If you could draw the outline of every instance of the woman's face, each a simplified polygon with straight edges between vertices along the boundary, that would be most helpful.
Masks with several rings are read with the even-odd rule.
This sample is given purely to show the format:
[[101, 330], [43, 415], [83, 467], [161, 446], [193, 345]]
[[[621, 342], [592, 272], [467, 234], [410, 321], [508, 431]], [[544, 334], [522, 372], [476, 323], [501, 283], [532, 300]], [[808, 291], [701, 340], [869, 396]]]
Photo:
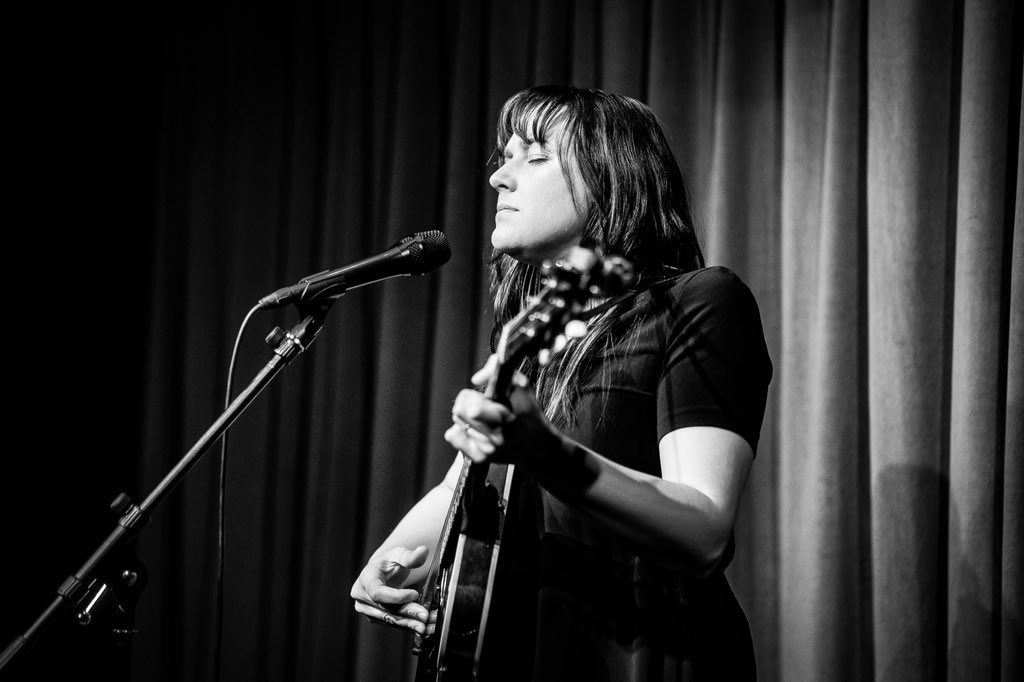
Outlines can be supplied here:
[[575, 165], [564, 153], [562, 125], [554, 125], [550, 131], [546, 143], [522, 139], [516, 134], [510, 138], [503, 152], [503, 163], [488, 181], [498, 193], [494, 231], [490, 240], [496, 249], [526, 263], [540, 265], [545, 260], [556, 260], [565, 255], [569, 248], [579, 243], [585, 221], [586, 205], [577, 207], [570, 192], [561, 158], [566, 158], [576, 188], [583, 186]]

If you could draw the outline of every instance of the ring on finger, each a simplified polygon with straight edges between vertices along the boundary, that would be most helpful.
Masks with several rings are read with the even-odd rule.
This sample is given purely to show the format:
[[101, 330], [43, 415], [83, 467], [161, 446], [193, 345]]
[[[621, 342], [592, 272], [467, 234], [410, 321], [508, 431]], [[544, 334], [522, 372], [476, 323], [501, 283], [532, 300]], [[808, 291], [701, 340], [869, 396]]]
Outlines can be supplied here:
[[481, 430], [471, 423], [457, 415], [453, 415], [453, 418], [456, 422], [462, 428], [465, 435], [482, 447], [489, 448], [487, 451], [492, 451], [495, 446], [495, 444], [491, 434]]

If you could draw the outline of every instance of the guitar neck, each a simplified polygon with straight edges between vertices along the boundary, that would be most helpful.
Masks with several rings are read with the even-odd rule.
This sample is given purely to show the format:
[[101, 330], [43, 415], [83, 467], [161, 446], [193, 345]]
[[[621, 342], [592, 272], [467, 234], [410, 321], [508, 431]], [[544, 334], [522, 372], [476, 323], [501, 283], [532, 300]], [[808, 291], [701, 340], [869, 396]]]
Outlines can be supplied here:
[[459, 514], [461, 500], [464, 494], [472, 464], [471, 460], [464, 456], [459, 478], [456, 484], [442, 527], [438, 542], [434, 550], [419, 602], [423, 606], [429, 610], [436, 607], [435, 601], [438, 584], [438, 577], [446, 554], [449, 547], [453, 529]]

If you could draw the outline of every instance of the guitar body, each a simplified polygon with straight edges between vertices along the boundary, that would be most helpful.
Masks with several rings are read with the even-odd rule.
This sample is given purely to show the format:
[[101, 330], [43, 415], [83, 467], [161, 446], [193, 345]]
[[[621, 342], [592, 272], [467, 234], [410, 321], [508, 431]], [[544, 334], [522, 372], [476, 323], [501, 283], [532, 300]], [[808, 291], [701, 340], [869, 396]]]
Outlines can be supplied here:
[[442, 550], [443, 557], [434, 598], [428, 608], [438, 614], [434, 632], [423, 639], [415, 682], [447, 681], [446, 682], [476, 681], [500, 549], [501, 538], [514, 467], [502, 464], [479, 465], [468, 462], [462, 503], [456, 516], [459, 532], [449, 535], [449, 545]]

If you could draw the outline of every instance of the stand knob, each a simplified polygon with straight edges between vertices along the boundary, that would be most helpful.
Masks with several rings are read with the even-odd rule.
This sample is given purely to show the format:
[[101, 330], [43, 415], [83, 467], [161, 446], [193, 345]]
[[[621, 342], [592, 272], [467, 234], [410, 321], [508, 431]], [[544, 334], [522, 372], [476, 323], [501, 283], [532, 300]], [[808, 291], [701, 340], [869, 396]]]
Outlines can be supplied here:
[[286, 338], [286, 333], [279, 327], [275, 327], [268, 335], [265, 340], [267, 346], [276, 347]]
[[121, 492], [113, 501], [110, 505], [110, 510], [116, 517], [120, 517], [124, 515], [132, 505], [131, 497]]

